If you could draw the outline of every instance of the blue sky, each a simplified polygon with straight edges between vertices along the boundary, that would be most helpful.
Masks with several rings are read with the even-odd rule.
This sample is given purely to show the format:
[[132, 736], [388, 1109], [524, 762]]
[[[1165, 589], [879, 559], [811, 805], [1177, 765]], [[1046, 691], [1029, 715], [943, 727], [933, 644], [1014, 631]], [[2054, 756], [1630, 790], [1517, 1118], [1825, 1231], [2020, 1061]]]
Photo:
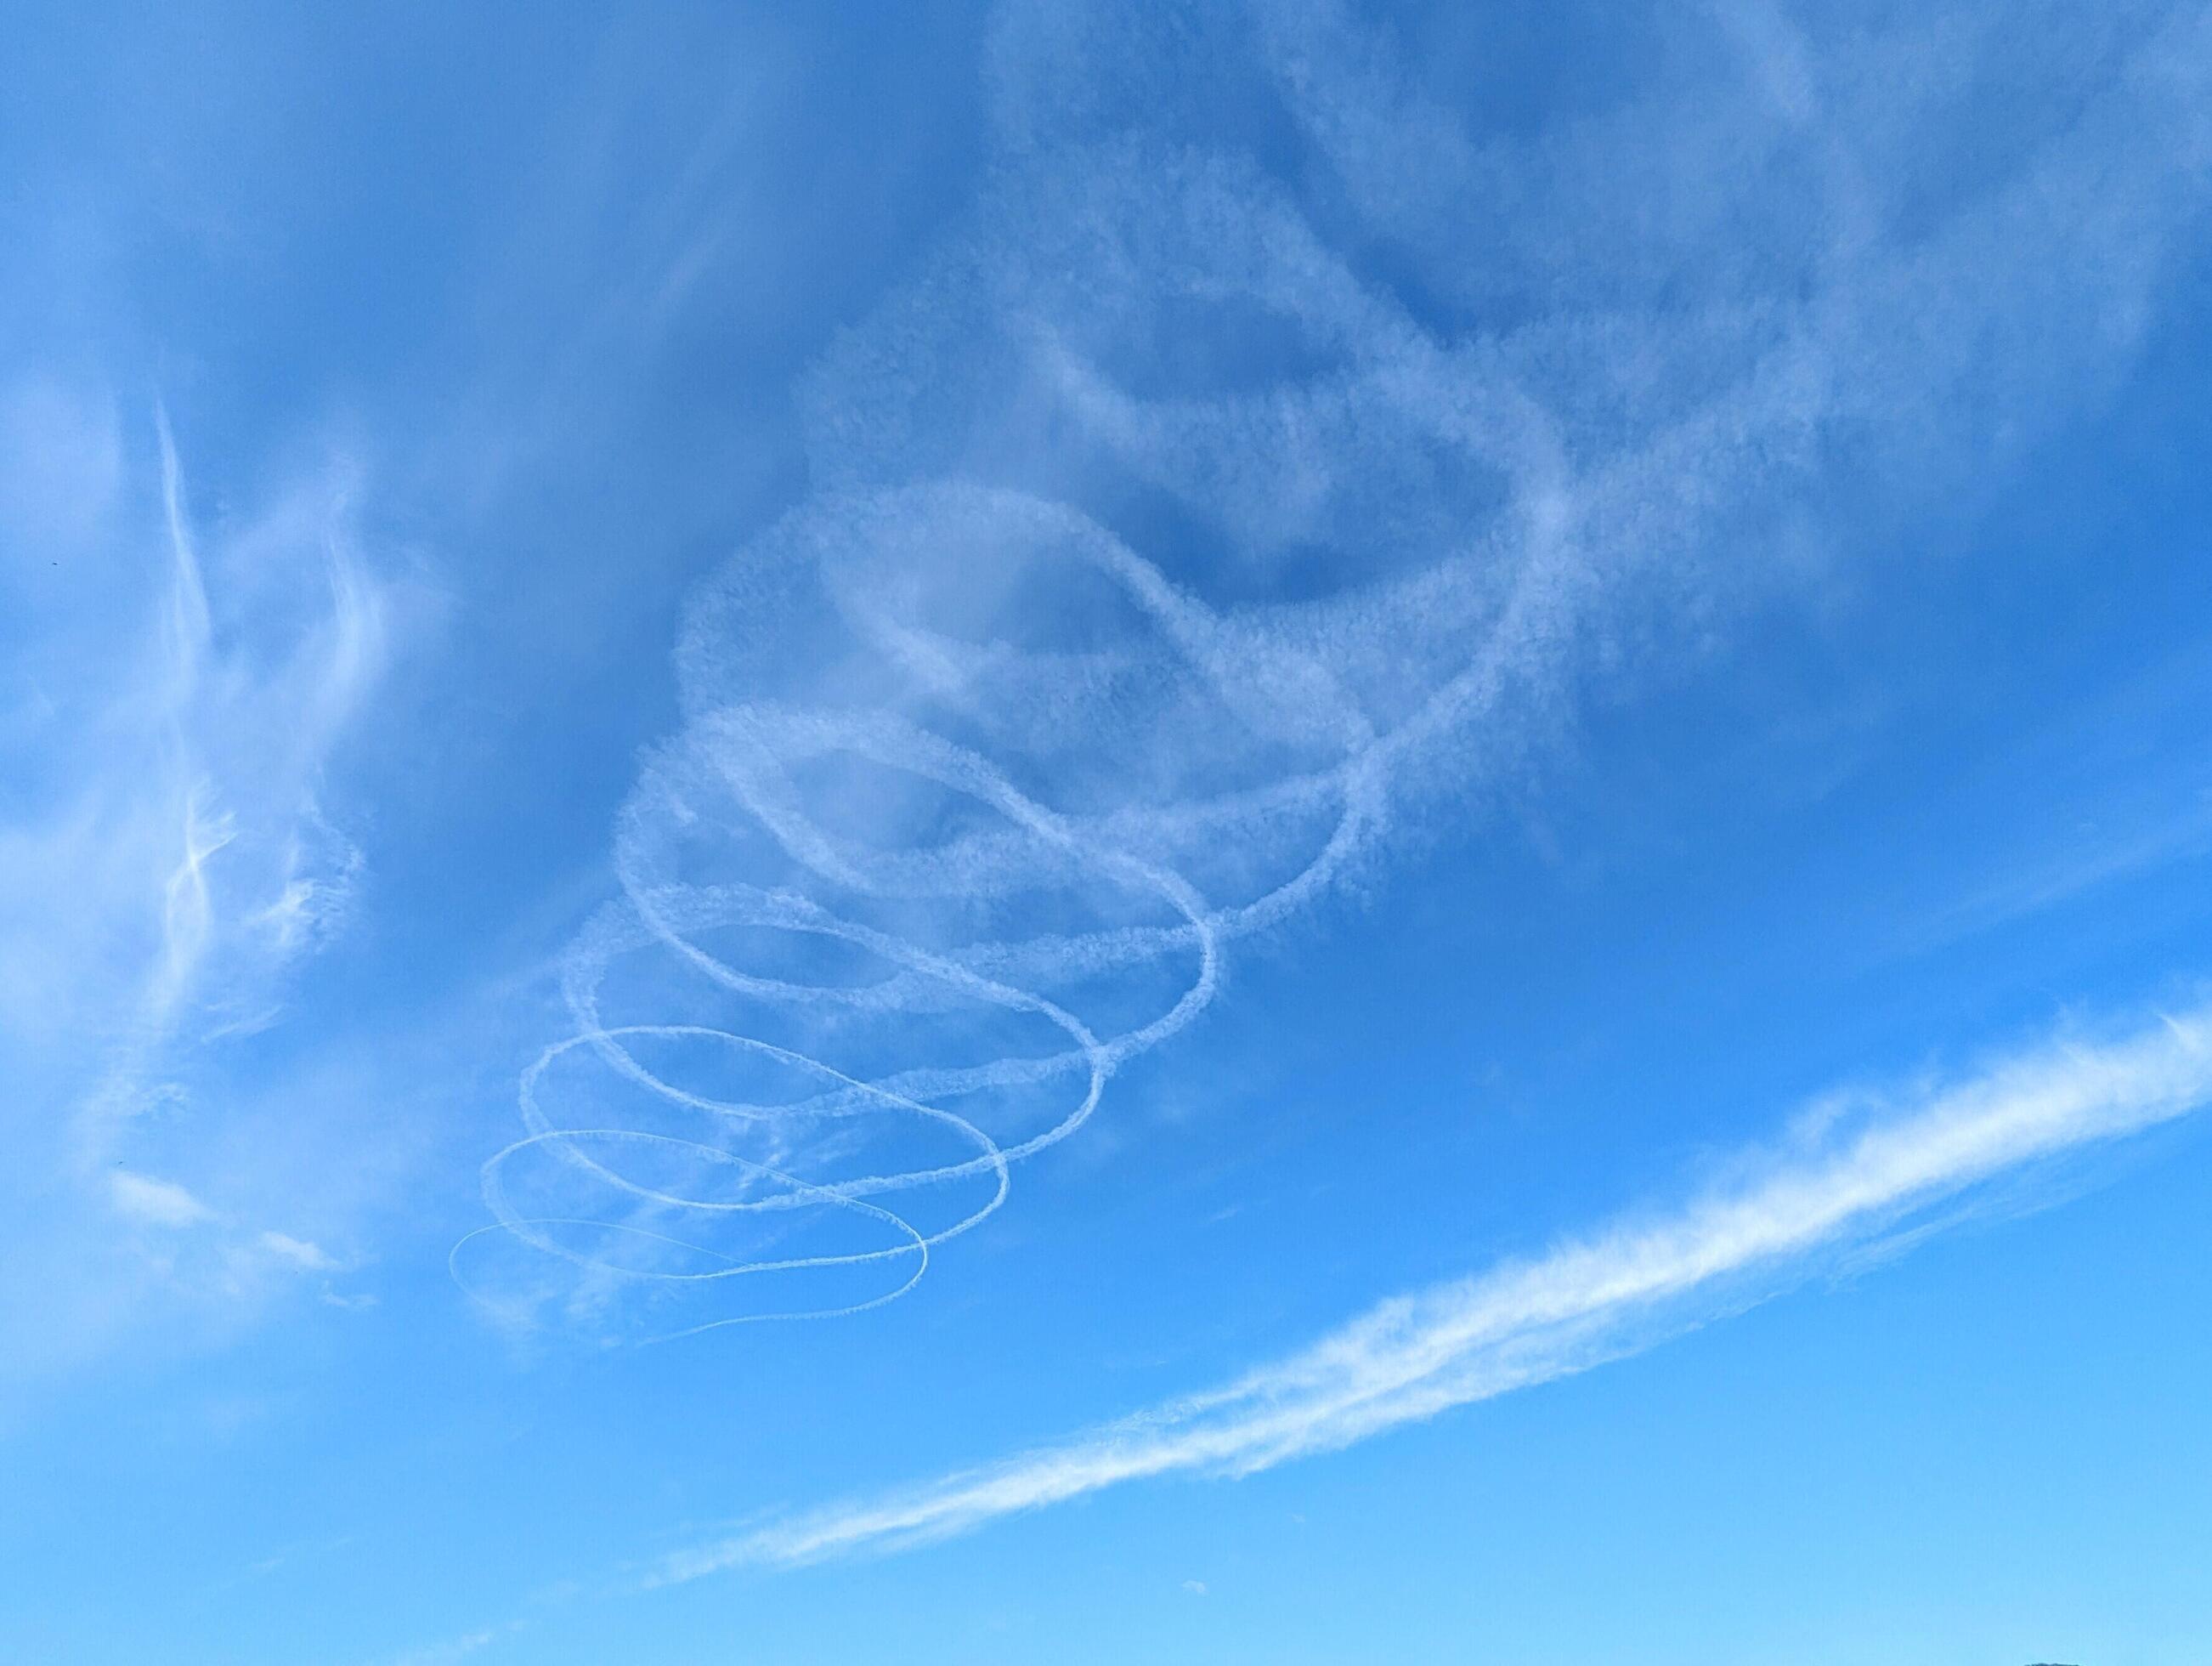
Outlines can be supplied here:
[[52, 1662], [1460, 1661], [2160, 1663], [2211, 1656], [2206, 1102], [2212, 1101], [2212, 565], [2206, 552], [2212, 14], [2186, 6], [1388, 8], [1276, 0], [1190, 10], [1070, 4], [880, 9], [35, 8], [13, 18], [0, 161], [0, 1655]]

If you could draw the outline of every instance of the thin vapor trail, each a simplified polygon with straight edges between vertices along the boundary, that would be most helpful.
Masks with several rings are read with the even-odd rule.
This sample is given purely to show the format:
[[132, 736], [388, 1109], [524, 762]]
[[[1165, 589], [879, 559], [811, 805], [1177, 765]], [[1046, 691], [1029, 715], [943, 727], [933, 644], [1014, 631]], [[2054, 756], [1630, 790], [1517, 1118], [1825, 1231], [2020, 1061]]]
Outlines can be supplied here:
[[1664, 1213], [1632, 1217], [1529, 1258], [1379, 1305], [1307, 1348], [1226, 1383], [1052, 1445], [906, 1490], [788, 1518], [668, 1559], [647, 1583], [664, 1585], [738, 1566], [786, 1566], [920, 1544], [1127, 1481], [1181, 1473], [1239, 1476], [1350, 1444], [1455, 1407], [1544, 1383], [1641, 1350], [1770, 1294], [1820, 1264], [1822, 1256], [1875, 1238], [1972, 1188], [2037, 1162], [2179, 1119], [2212, 1100], [2212, 1004], [2094, 1044], [2053, 1043], [2014, 1055], [1949, 1087], [1927, 1091], [1850, 1136], [1735, 1165], [1753, 1177], [1698, 1195]]

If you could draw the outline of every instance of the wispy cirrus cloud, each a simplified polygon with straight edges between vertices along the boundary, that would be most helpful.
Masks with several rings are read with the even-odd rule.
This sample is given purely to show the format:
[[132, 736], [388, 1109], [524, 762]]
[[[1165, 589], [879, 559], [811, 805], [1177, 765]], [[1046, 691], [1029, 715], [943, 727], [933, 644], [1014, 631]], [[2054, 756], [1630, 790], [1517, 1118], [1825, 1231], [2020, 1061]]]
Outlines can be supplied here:
[[2104, 1038], [2063, 1040], [1999, 1059], [1965, 1079], [1894, 1093], [1848, 1130], [1820, 1115], [1775, 1149], [1739, 1157], [1730, 1182], [1455, 1283], [1385, 1302], [1307, 1348], [1212, 1389], [1169, 1402], [1068, 1440], [908, 1489], [789, 1517], [666, 1559], [646, 1582], [665, 1585], [740, 1566], [785, 1566], [922, 1544], [1126, 1482], [1182, 1474], [1236, 1477], [1351, 1444], [1462, 1406], [1581, 1371], [1699, 1326], [1806, 1277], [1842, 1251], [1925, 1223], [1931, 1209], [2009, 1173], [2193, 1113], [2212, 1099], [2212, 1006], [2200, 1006]]
[[52, 420], [46, 468], [61, 484], [98, 496], [64, 505], [16, 480], [0, 531], [8, 589], [31, 600], [45, 628], [23, 640], [0, 745], [12, 790], [0, 841], [0, 989], [17, 1093], [6, 1115], [36, 1159], [18, 1179], [27, 1198], [10, 1225], [20, 1242], [0, 1307], [18, 1361], [73, 1347], [157, 1288], [187, 1303], [231, 1301], [338, 1263], [309, 1239], [240, 1209], [203, 1095], [221, 1075], [221, 1054], [282, 1019], [292, 971], [343, 931], [356, 903], [364, 855], [325, 811], [328, 768], [371, 698], [390, 655], [391, 592], [358, 550], [351, 508], [356, 471], [345, 461], [289, 481], [250, 512], [212, 515], [196, 501], [182, 448], [158, 404], [133, 428], [114, 401], [38, 382], [13, 401]]

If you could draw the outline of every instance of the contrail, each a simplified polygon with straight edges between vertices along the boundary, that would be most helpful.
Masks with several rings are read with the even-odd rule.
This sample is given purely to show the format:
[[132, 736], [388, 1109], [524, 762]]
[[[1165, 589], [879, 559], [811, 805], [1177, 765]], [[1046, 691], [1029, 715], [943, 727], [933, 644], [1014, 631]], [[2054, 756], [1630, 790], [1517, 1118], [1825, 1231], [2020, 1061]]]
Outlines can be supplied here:
[[[2110, 76], [1998, 173], [1907, 234], [1883, 229], [1851, 106], [1896, 77], [1820, 62], [1777, 15], [1719, 24], [1744, 85], [1639, 100], [1635, 119], [1496, 153], [1468, 143], [1384, 43], [1333, 8], [1264, 4], [1191, 39], [1269, 86], [1346, 192], [1351, 230], [1237, 149], [1195, 143], [1148, 99], [1114, 122], [1055, 113], [1060, 46], [1010, 11], [994, 49], [1007, 145], [985, 190], [916, 273], [823, 355], [807, 383], [811, 493], [694, 595], [675, 654], [683, 723], [645, 762], [613, 840], [619, 897], [583, 932], [562, 969], [570, 1026], [524, 1073], [520, 1136], [483, 1165], [489, 1224], [454, 1248], [455, 1277], [498, 1311], [672, 1335], [734, 1322], [859, 1312], [911, 1290], [936, 1247], [988, 1220], [1009, 1198], [1012, 1169], [1080, 1131], [1128, 1062], [1184, 1031], [1220, 991], [1239, 941], [1289, 923], [1395, 843], [1412, 804], [1462, 804], [1557, 732], [1594, 667], [1674, 654], [1669, 634], [1705, 634], [1734, 594], [1778, 582], [1774, 547], [1805, 544], [1805, 508], [1847, 483], [1899, 502], [1955, 489], [2012, 436], [2075, 404], [2131, 352], [2173, 250], [2201, 216], [2212, 143], [2212, 27], [2200, 9], [2118, 38]], [[1607, 261], [1589, 294], [1558, 270], [1559, 248], [1461, 229], [1461, 203], [1525, 233], [1531, 181], [1592, 215], [1558, 237], [1603, 237], [1615, 173], [1667, 155], [1668, 122], [1706, 134], [1711, 97], [1736, 98], [1747, 155], [1802, 167], [1819, 211], [1722, 291], [1680, 294], [1712, 247], [1660, 248], [1644, 293]], [[1516, 323], [1446, 322], [1373, 274], [1376, 241], [1428, 261], [1439, 293], [1487, 295], [1517, 261]], [[1143, 26], [1106, 11], [1085, 24], [1091, 50], [1147, 62]], [[1696, 186], [1796, 222], [1747, 172]], [[1267, 344], [1218, 364], [1195, 315]]]
[[1241, 1476], [1637, 1352], [1786, 1286], [1841, 1248], [1866, 1243], [1981, 1183], [2044, 1159], [2174, 1121], [2212, 1100], [2212, 1004], [2095, 1045], [2052, 1044], [2014, 1055], [1953, 1086], [1920, 1092], [1903, 1109], [1816, 1150], [1743, 1158], [1734, 1168], [1753, 1177], [1703, 1193], [1668, 1213], [1632, 1218], [1535, 1256], [1378, 1306], [1306, 1349], [1227, 1383], [1054, 1445], [896, 1493], [802, 1515], [669, 1558], [646, 1583], [665, 1585], [732, 1567], [790, 1566], [927, 1542], [1123, 1482], [1180, 1473]]

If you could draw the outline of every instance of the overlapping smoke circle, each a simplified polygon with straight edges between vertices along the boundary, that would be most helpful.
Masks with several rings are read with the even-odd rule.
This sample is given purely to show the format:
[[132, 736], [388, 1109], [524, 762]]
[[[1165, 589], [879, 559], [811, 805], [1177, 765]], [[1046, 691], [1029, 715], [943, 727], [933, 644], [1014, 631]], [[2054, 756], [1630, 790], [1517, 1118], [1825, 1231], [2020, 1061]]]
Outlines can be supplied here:
[[[586, 930], [565, 967], [573, 1029], [523, 1074], [523, 1136], [483, 1165], [490, 1224], [454, 1249], [456, 1277], [496, 1296], [471, 1259], [516, 1246], [587, 1302], [633, 1287], [716, 1293], [773, 1275], [883, 1274], [854, 1300], [766, 1303], [706, 1322], [858, 1310], [912, 1289], [936, 1247], [1000, 1207], [1015, 1164], [1082, 1128], [1117, 1071], [1188, 1024], [1217, 990], [1228, 945], [1287, 916], [1328, 887], [1411, 792], [1489, 773], [1515, 727], [1482, 722], [1507, 703], [1537, 725], [1571, 648], [1601, 625], [1609, 666], [1694, 615], [1715, 589], [1817, 545], [1801, 505], [1839, 458], [1855, 489], [1893, 471], [1940, 488], [2137, 336], [2162, 246], [2198, 213], [2187, 169], [2119, 170], [2077, 145], [1966, 203], [1936, 234], [1887, 234], [1879, 179], [1759, 29], [1723, 31], [1749, 52], [1745, 124], [1713, 123], [1701, 81], [1688, 143], [1629, 152], [1676, 102], [1638, 100], [1564, 132], [1474, 144], [1337, 8], [1257, 6], [1255, 31], [1182, 14], [1156, 30], [1128, 7], [1012, 9], [994, 51], [1007, 144], [988, 196], [910, 283], [823, 356], [809, 402], [813, 496], [707, 587], [678, 654], [686, 724], [651, 760], [623, 817], [615, 854], [623, 896]], [[656, 960], [731, 1006], [895, 1035], [978, 1009], [1042, 1027], [1054, 1042], [961, 1063], [860, 1064], [764, 1024], [675, 1012], [634, 1023], [608, 1010], [615, 969]], [[995, 819], [937, 843], [879, 847], [811, 810], [803, 775], [833, 757], [913, 777]], [[1315, 163], [1314, 214], [1346, 229], [1334, 245], [1257, 165], [1163, 137], [1205, 130], [1257, 49], [1257, 72]], [[1120, 635], [1022, 641], [1024, 592], [955, 621], [972, 550], [1109, 599]], [[2169, 40], [2130, 103], [2175, 148], [2201, 147], [2201, 105]], [[556, 1118], [546, 1091], [555, 1073], [583, 1067], [670, 1118]], [[1960, 320], [1977, 249], [2038, 247], [2051, 274]], [[727, 946], [750, 933], [834, 945], [883, 975], [808, 978]], [[850, 1225], [857, 1246], [782, 1255], [730, 1244], [732, 1230], [805, 1218]], [[799, 1093], [737, 1095], [662, 1061], [688, 1048], [800, 1079]], [[873, 1128], [904, 1128], [947, 1145], [944, 1159], [837, 1167]], [[1100, 1018], [1080, 985], [1177, 977], [1139, 1017]], [[1214, 608], [1176, 588], [1130, 542], [1230, 576]], [[1059, 1092], [1046, 1125], [1016, 1136], [982, 1108], [998, 1092]], [[1151, 913], [1070, 927], [1044, 899], [1105, 892]], [[1467, 322], [1432, 331], [1367, 271], [1405, 273], [1403, 293]], [[580, 1198], [572, 1213], [544, 1208], [520, 1177], [532, 1164]], [[2115, 258], [2111, 228], [2133, 216], [2153, 229]], [[1652, 178], [1698, 211], [1652, 213]], [[1923, 455], [1950, 433], [1966, 436], [1943, 468]], [[1092, 141], [1132, 106], [1143, 131]], [[720, 839], [759, 863], [696, 860]], [[1358, 576], [1331, 594], [1298, 573]], [[835, 675], [807, 661], [836, 638]]]
[[[574, 1032], [544, 1051], [521, 1078], [523, 1135], [484, 1164], [482, 1189], [494, 1220], [454, 1249], [455, 1276], [498, 1304], [470, 1262], [494, 1238], [549, 1258], [583, 1285], [694, 1293], [836, 1268], [882, 1271], [881, 1287], [836, 1303], [758, 1301], [668, 1330], [862, 1311], [912, 1290], [938, 1245], [978, 1225], [1006, 1201], [1012, 1167], [1080, 1129], [1120, 1067], [1186, 1026], [1215, 994], [1225, 943], [1285, 916], [1323, 890], [1379, 824], [1394, 760], [1496, 695], [1517, 660], [1568, 608], [1546, 423], [1509, 380], [1440, 345], [1358, 283], [1260, 178], [1208, 158], [1160, 161], [1124, 149], [1096, 155], [1082, 210], [1001, 202], [994, 232], [963, 243], [827, 367], [820, 490], [698, 599], [680, 658], [689, 721], [651, 760], [622, 816], [614, 854], [623, 895], [583, 933], [565, 968]], [[1403, 547], [1410, 575], [1357, 597], [1276, 601], [1224, 613], [1198, 602], [1085, 512], [1030, 489], [969, 483], [944, 438], [1039, 398], [1122, 474], [1202, 512], [1233, 541]], [[1048, 1026], [1054, 1046], [975, 1062], [849, 1073], [823, 1054], [722, 1023], [609, 1022], [600, 994], [611, 967], [652, 954], [738, 1005], [895, 1025], [962, 1004]], [[1254, 306], [1296, 329], [1320, 363], [1304, 379], [1139, 398], [1118, 386], [1086, 349], [1168, 304]], [[938, 846], [888, 850], [836, 833], [811, 811], [799, 773], [832, 757], [913, 777], [996, 818]], [[1105, 595], [1124, 626], [1105, 640], [1018, 647], [1002, 631], [939, 629], [930, 613], [992, 568]], [[1152, 920], [946, 943], [879, 920], [1100, 888], [1148, 903]], [[689, 1122], [686, 1132], [556, 1121], [544, 1102], [550, 1072], [586, 1063]], [[714, 946], [719, 937], [766, 932], [840, 946], [887, 970], [872, 981], [795, 977]], [[808, 1091], [768, 1103], [702, 1091], [644, 1055], [709, 1048], [804, 1079]], [[896, 1127], [950, 1141], [948, 1159], [833, 1177], [804, 1171], [822, 1140]], [[1075, 982], [1169, 967], [1181, 982], [1146, 1018], [1103, 1033], [1054, 992]], [[850, 1221], [855, 1248], [777, 1256], [717, 1242], [723, 1231], [825, 1213]], [[1436, 581], [1435, 542], [1446, 526], [1467, 557], [1478, 523], [1521, 562], [1503, 585]], [[777, 876], [685, 877], [684, 853], [737, 829], [768, 841]], [[994, 1135], [972, 1108], [979, 1095], [1050, 1086], [1061, 1096], [1049, 1125], [1018, 1139]], [[547, 1213], [511, 1177], [527, 1162], [599, 1194], [603, 1208]], [[842, 685], [803, 662], [828, 627], [857, 649]], [[1453, 474], [1471, 459], [1498, 500], [1453, 518]], [[922, 1198], [976, 1189], [946, 1220], [922, 1220]], [[1441, 677], [1430, 663], [1440, 639], [1460, 650]]]
[[[706, 1322], [851, 1313], [896, 1298], [922, 1277], [932, 1248], [988, 1219], [1007, 1198], [1011, 1165], [1066, 1138], [1091, 1117], [1116, 1069], [1185, 1025], [1214, 994], [1223, 942], [1319, 885], [1376, 810], [1370, 773], [1346, 764], [1361, 756], [1348, 714], [1344, 757], [1334, 770], [1277, 782], [1221, 803], [1170, 807], [1194, 822], [1233, 822], [1334, 798], [1334, 824], [1305, 866], [1259, 897], [1222, 910], [1171, 866], [1148, 854], [1133, 817], [1067, 814], [1033, 798], [988, 758], [890, 711], [855, 711], [750, 702], [703, 712], [648, 769], [623, 815], [616, 852], [625, 900], [597, 919], [570, 955], [564, 982], [578, 1031], [546, 1049], [523, 1076], [520, 1097], [526, 1134], [486, 1164], [483, 1190], [499, 1231], [584, 1270], [655, 1282], [720, 1280], [881, 1262], [893, 1276], [880, 1294], [827, 1308], [794, 1307]], [[925, 1065], [863, 1080], [826, 1060], [718, 1025], [604, 1023], [599, 985], [617, 958], [647, 950], [670, 956], [699, 978], [749, 1002], [891, 1016], [925, 1013], [957, 1000], [1042, 1020], [1059, 1034], [1056, 1050], [956, 1067]], [[732, 799], [805, 876], [854, 897], [964, 902], [991, 885], [1012, 892], [1059, 875], [1102, 882], [1153, 902], [1171, 922], [966, 945], [951, 953], [892, 934], [794, 889], [732, 879], [702, 885], [676, 878], [675, 851], [690, 796]], [[509, 1193], [508, 1166], [530, 1152], [551, 1155], [602, 1185], [617, 1202], [706, 1225], [720, 1217], [811, 1209], [844, 1211], [890, 1241], [837, 1254], [744, 1259], [688, 1270], [649, 1269], [580, 1250], [557, 1229], [581, 1225], [717, 1256], [711, 1237], [620, 1222], [534, 1216]], [[833, 752], [918, 777], [996, 813], [1004, 830], [926, 853], [855, 849], [811, 820], [793, 769]], [[1203, 675], [1224, 669], [1206, 617], [1107, 535], [1057, 505], [968, 487], [932, 487], [885, 495], [869, 506], [877, 514], [940, 524], [945, 514], [1024, 524], [1115, 576]], [[869, 1118], [910, 1118], [949, 1135], [967, 1154], [941, 1164], [819, 1181], [735, 1151], [708, 1132], [733, 1124], [800, 1128]], [[696, 1140], [631, 1128], [556, 1127], [540, 1102], [540, 1081], [560, 1061], [580, 1051], [626, 1082], [699, 1119]], [[638, 1048], [647, 1039], [707, 1044], [770, 1060], [814, 1079], [817, 1091], [777, 1104], [744, 1103], [702, 1093], [648, 1067]], [[803, 982], [763, 975], [710, 950], [701, 939], [730, 926], [833, 939], [874, 957], [891, 975], [866, 982]], [[1188, 976], [1170, 1002], [1144, 1023], [1104, 1035], [1051, 995], [1051, 983], [1171, 958], [1188, 959]], [[978, 1091], [1065, 1082], [1066, 1104], [1051, 1125], [1016, 1141], [1001, 1141], [959, 1108]], [[634, 1177], [618, 1154], [654, 1147], [750, 1183], [744, 1196], [682, 1195]], [[906, 1195], [981, 1181], [985, 1195], [948, 1223], [923, 1229], [898, 1207]], [[1227, 703], [1248, 703], [1248, 690], [1218, 688]]]

